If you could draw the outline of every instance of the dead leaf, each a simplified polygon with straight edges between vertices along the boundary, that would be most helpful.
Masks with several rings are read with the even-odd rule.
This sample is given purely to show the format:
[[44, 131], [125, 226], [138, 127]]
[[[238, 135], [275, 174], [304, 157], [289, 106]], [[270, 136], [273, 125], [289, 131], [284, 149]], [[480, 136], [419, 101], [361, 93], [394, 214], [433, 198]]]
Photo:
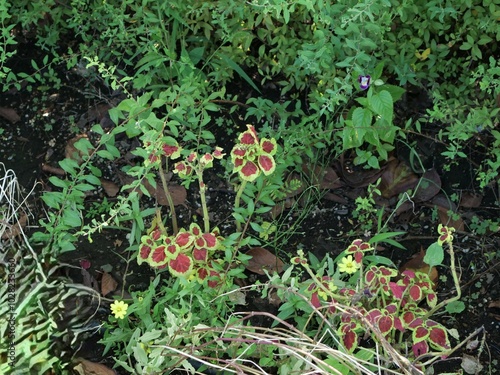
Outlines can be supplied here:
[[459, 206], [466, 208], [476, 208], [480, 206], [482, 202], [483, 196], [483, 195], [477, 193], [469, 192], [463, 192], [461, 197]]
[[500, 300], [495, 300], [497, 301], [493, 301], [487, 306], [490, 308], [499, 308], [500, 310]]
[[[165, 193], [163, 189], [161, 181], [156, 180], [156, 189], [150, 183], [143, 179], [143, 185], [151, 196], [157, 199], [158, 204], [163, 205], [168, 205], [168, 201]], [[186, 189], [182, 186], [175, 183], [168, 183], [168, 188], [173, 200], [174, 206], [181, 205], [185, 203], [187, 197], [187, 193]], [[134, 181], [134, 178], [123, 173], [119, 173], [118, 176], [122, 185], [126, 185], [130, 184]], [[140, 189], [137, 190], [139, 197], [143, 196]], [[129, 188], [127, 191], [131, 191]]]
[[108, 272], [104, 272], [102, 276], [101, 285], [101, 292], [102, 296], [105, 296], [110, 293], [116, 290], [118, 284], [114, 279]]
[[20, 117], [15, 110], [11, 108], [1, 107], [0, 108], [0, 116], [3, 117], [12, 123], [16, 123], [16, 122], [20, 121], [21, 118]]
[[100, 181], [103, 188], [106, 194], [110, 197], [115, 197], [118, 193], [120, 189], [118, 185], [117, 185], [113, 182], [109, 180], [101, 178]]
[[439, 175], [435, 169], [426, 170], [420, 179], [414, 194], [414, 200], [418, 202], [427, 202], [439, 193], [441, 189], [441, 180]]
[[368, 170], [360, 168], [354, 165], [351, 160], [345, 160], [344, 154], [342, 154], [338, 162], [337, 169], [340, 173], [343, 180], [349, 187], [365, 187], [369, 185], [374, 183], [380, 177], [384, 170], [385, 166], [380, 169], [376, 170]]
[[453, 216], [450, 216], [449, 212], [451, 211], [446, 208], [440, 206], [436, 206], [438, 211], [438, 216], [440, 220], [441, 224], [446, 226], [451, 227], [458, 231], [464, 231], [465, 226], [463, 221], [461, 217], [458, 217], [458, 219], [453, 218]]
[[68, 141], [65, 147], [65, 158], [71, 159], [75, 160], [79, 165], [83, 162], [83, 158], [84, 154], [79, 150], [74, 147], [74, 144], [78, 141], [83, 138], [87, 138], [87, 134], [79, 134], [73, 138]]
[[478, 358], [465, 354], [464, 354], [462, 358], [462, 361], [461, 366], [467, 374], [478, 374], [482, 371], [483, 367], [480, 363]]
[[20, 217], [18, 221], [12, 225], [6, 225], [6, 227], [1, 237], [2, 240], [12, 239], [18, 236], [23, 232], [22, 229], [26, 226], [28, 217], [24, 212]]
[[119, 239], [116, 239], [113, 244], [115, 247], [120, 247], [122, 245], [123, 241]]
[[432, 267], [429, 273], [430, 266], [423, 260], [427, 252], [422, 248], [421, 248], [420, 252], [416, 254], [409, 260], [400, 267], [399, 272], [402, 273], [407, 270], [410, 270], [414, 272], [420, 272], [429, 274], [430, 279], [433, 283], [433, 289], [435, 289], [437, 284], [438, 278], [438, 272], [436, 267]]
[[50, 174], [64, 176], [66, 173], [62, 168], [54, 167], [48, 164], [44, 163], [43, 163], [41, 167], [42, 171], [50, 173]]
[[248, 263], [245, 267], [250, 271], [256, 273], [260, 275], [265, 275], [265, 269], [270, 273], [276, 272], [281, 273], [285, 264], [277, 257], [266, 249], [261, 247], [255, 247], [250, 249], [246, 254], [252, 257], [248, 262]]
[[84, 285], [96, 291], [97, 292], [99, 292], [99, 286], [97, 280], [89, 273], [87, 269], [81, 268], [81, 272], [83, 279], [83, 285]]
[[406, 163], [398, 161], [397, 159], [393, 159], [388, 162], [384, 171], [381, 176], [381, 181], [378, 189], [381, 191], [382, 197], [388, 199], [414, 188], [418, 183], [419, 179], [417, 175], [411, 171], [410, 167]]
[[[184, 204], [187, 198], [187, 192], [184, 186], [179, 185], [172, 183], [168, 183], [168, 190], [172, 198], [174, 205], [175, 206], [179, 205]], [[168, 202], [166, 194], [161, 184], [157, 184], [157, 189], [151, 188], [147, 190], [151, 195], [156, 197], [157, 203], [164, 206], [168, 206]]]
[[80, 375], [116, 375], [115, 371], [102, 364], [92, 362], [82, 358], [76, 359], [77, 365], [72, 369]]

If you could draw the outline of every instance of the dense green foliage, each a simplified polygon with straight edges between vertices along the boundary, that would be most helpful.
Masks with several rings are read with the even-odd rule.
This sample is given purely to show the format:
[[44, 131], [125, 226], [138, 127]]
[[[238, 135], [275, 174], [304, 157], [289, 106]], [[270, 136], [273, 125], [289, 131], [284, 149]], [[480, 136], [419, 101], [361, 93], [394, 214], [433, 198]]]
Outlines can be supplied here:
[[[209, 154], [219, 144], [210, 126], [216, 124], [229, 134], [247, 122], [254, 124], [261, 138], [275, 141], [272, 154], [261, 149], [277, 163], [247, 184], [234, 175], [236, 156], [224, 163], [226, 175], [238, 192], [233, 215], [237, 223], [235, 233], [225, 233], [224, 258], [229, 264], [239, 258], [235, 255], [243, 245], [259, 243], [247, 235], [248, 228], [263, 229], [258, 218], [276, 203], [272, 194], [289, 189], [288, 173], [295, 171], [302, 173], [303, 162], [318, 163], [327, 155], [351, 154], [355, 164], [367, 168], [378, 168], [389, 156], [398, 140], [413, 141], [407, 135], [421, 132], [423, 127], [436, 126], [435, 136], [446, 145], [445, 157], [452, 161], [465, 156], [464, 147], [481, 132], [491, 139], [476, 176], [482, 188], [499, 178], [500, 160], [498, 123], [500, 88], [499, 44], [500, 38], [500, 0], [429, 1], [425, 0], [345, 0], [334, 2], [319, 0], [252, 0], [246, 1], [66, 0], [0, 0], [2, 35], [0, 39], [0, 74], [3, 90], [60, 88], [59, 72], [70, 71], [107, 86], [125, 98], [109, 112], [115, 125], [110, 132], [95, 124], [90, 131], [98, 140], [92, 143], [85, 137], [74, 143], [81, 160], [66, 158], [59, 163], [66, 175], [48, 180], [56, 189], [43, 195], [48, 213], [31, 241], [41, 245], [44, 260], [53, 263], [62, 252], [74, 250], [74, 242], [81, 236], [89, 237], [106, 226], [129, 230], [129, 251], [136, 254], [151, 217], [157, 210], [140, 206], [139, 195], [147, 194], [143, 181], [155, 186], [158, 173], [162, 176], [163, 158], [155, 165], [158, 149], [178, 143], [185, 151], [182, 156]], [[146, 320], [139, 322], [110, 318], [104, 341], [108, 349], [114, 346], [119, 365], [131, 371], [160, 371], [180, 364], [192, 370], [183, 356], [162, 363], [164, 351], [190, 345], [197, 348], [190, 356], [203, 356], [204, 339], [211, 351], [219, 344], [223, 351], [235, 346], [221, 343], [224, 323], [238, 321], [229, 315], [236, 302], [227, 296], [237, 293], [231, 278], [220, 285], [223, 303], [216, 311], [205, 308], [213, 301], [203, 284], [191, 283], [181, 278], [160, 285], [158, 277], [148, 291], [133, 293], [129, 313]], [[140, 162], [121, 169], [131, 180], [109, 210], [84, 225], [83, 205], [86, 193], [102, 183], [98, 160], [114, 161], [121, 156], [115, 141], [118, 136], [133, 139], [140, 145], [131, 152]], [[395, 106], [413, 87], [428, 93], [434, 107], [418, 117], [401, 119], [395, 115]], [[39, 56], [33, 59], [29, 69], [19, 70], [10, 63], [15, 60], [18, 46], [26, 42], [36, 47]], [[271, 346], [261, 365], [278, 367], [286, 374], [291, 364], [271, 361], [274, 355], [285, 348]], [[358, 201], [358, 206], [373, 215], [373, 201]], [[231, 354], [251, 356], [249, 346], [242, 345]], [[306, 360], [298, 358], [294, 369], [309, 370]], [[173, 342], [165, 341], [167, 336], [180, 329], [185, 330]], [[36, 324], [41, 313], [33, 302], [31, 314]], [[314, 308], [298, 294], [294, 297], [311, 312]], [[232, 276], [240, 276], [242, 264], [227, 272]], [[165, 306], [149, 307], [155, 297]], [[174, 302], [172, 290], [182, 295]], [[148, 363], [153, 352], [158, 363]], [[57, 284], [42, 284], [57, 291]], [[205, 233], [212, 229], [205, 220]], [[148, 348], [154, 339], [156, 347]]]

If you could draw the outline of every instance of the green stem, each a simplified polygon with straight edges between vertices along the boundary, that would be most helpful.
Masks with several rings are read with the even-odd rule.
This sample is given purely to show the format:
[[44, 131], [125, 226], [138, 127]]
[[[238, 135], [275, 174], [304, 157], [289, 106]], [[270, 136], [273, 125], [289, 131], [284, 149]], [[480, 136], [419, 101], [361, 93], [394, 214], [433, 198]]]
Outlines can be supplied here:
[[168, 184], [167, 184], [163, 170], [163, 167], [161, 162], [160, 164], [159, 171], [160, 177], [162, 184], [169, 206], [171, 213], [172, 220], [173, 234], [176, 235], [178, 234], [178, 226], [175, 208], [172, 197], [168, 188]]
[[198, 174], [199, 185], [200, 191], [200, 198], [203, 212], [204, 230], [205, 234], [210, 232], [210, 226], [209, 217], [206, 199], [206, 186], [203, 180], [202, 172]]
[[454, 282], [457, 293], [456, 296], [445, 300], [438, 304], [433, 308], [426, 314], [425, 318], [429, 318], [431, 316], [437, 311], [450, 303], [457, 301], [461, 298], [461, 291], [460, 284], [455, 264], [455, 258], [454, 253], [453, 246], [451, 242], [448, 243], [449, 248], [450, 260], [450, 268]]
[[[242, 194], [246, 186], [247, 182], [246, 180], [243, 180], [240, 186], [235, 199], [235, 203], [234, 208], [235, 206], [235, 212], [240, 206], [240, 202]], [[241, 232], [242, 228], [241, 229], [241, 224], [240, 222], [236, 220], [236, 228], [237, 232]]]

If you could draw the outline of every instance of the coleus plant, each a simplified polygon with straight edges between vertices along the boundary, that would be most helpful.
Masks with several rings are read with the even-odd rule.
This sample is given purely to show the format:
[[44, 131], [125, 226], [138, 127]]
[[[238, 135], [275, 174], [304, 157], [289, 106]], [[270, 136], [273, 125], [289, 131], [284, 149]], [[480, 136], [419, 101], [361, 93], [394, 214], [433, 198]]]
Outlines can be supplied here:
[[213, 287], [217, 286], [221, 277], [219, 270], [219, 260], [215, 259], [213, 255], [220, 247], [221, 239], [216, 229], [208, 233], [204, 233], [196, 223], [192, 223], [188, 230], [181, 229], [177, 234], [168, 236], [158, 213], [148, 230], [146, 235], [142, 236], [137, 258], [138, 264], [147, 263], [153, 268], [160, 269], [168, 268], [169, 272], [176, 277], [183, 277], [187, 279], [195, 279], [201, 283], [208, 278], [208, 286]]
[[[341, 280], [342, 276], [338, 270], [333, 276], [318, 276], [310, 267], [301, 250], [296, 257], [292, 259], [292, 264], [302, 265], [313, 279], [306, 290], [312, 306], [317, 309], [324, 309], [324, 314], [339, 321], [337, 332], [344, 346], [349, 352], [353, 352], [358, 346], [362, 339], [370, 335], [375, 342], [381, 334], [389, 344], [406, 352], [406, 344], [409, 340], [413, 359], [428, 353], [432, 348], [445, 356], [450, 347], [447, 328], [430, 318], [437, 304], [437, 296], [434, 290], [434, 284], [427, 273], [405, 270], [400, 274], [396, 269], [383, 265], [369, 264], [363, 269], [364, 256], [366, 252], [373, 251], [373, 247], [367, 242], [357, 239], [343, 253], [359, 265], [352, 268], [352, 272], [359, 270], [356, 280], [348, 285]], [[440, 226], [438, 229], [440, 236], [438, 244], [448, 243], [451, 249], [452, 229]], [[349, 307], [358, 313], [346, 312], [336, 308], [340, 304]]]
[[247, 181], [253, 181], [259, 176], [261, 172], [266, 176], [272, 174], [276, 168], [276, 163], [273, 156], [276, 152], [277, 146], [275, 139], [271, 139], [263, 138], [259, 141], [258, 135], [253, 125], [247, 125], [247, 130], [240, 134], [239, 141], [233, 148], [231, 152], [231, 157], [234, 167], [234, 172], [237, 172], [242, 180]]

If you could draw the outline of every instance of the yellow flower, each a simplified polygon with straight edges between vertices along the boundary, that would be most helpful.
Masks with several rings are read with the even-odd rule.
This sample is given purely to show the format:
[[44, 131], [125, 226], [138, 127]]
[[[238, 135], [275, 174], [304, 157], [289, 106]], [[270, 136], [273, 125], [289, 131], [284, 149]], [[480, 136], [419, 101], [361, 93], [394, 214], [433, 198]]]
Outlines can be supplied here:
[[115, 317], [115, 318], [119, 319], [123, 319], [125, 316], [128, 308], [128, 304], [127, 304], [122, 301], [116, 301], [111, 304], [111, 310]]
[[352, 255], [350, 255], [346, 257], [343, 257], [339, 263], [338, 267], [340, 272], [345, 273], [352, 274], [356, 272], [359, 267], [360, 269], [360, 264], [359, 264], [353, 259]]

